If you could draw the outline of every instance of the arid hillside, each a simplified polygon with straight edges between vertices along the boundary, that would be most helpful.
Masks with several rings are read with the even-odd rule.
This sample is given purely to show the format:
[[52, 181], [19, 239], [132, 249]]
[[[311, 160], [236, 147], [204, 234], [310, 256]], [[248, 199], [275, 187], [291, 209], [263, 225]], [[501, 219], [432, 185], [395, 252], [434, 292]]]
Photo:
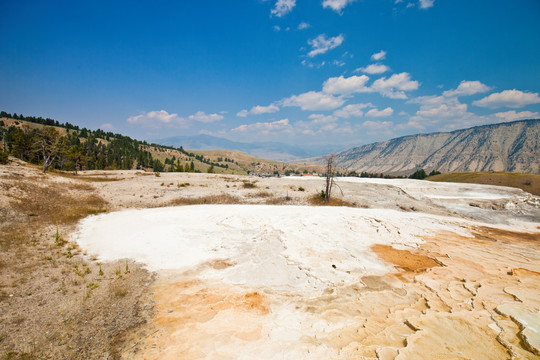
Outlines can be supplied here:
[[540, 174], [540, 164], [538, 160], [540, 156], [540, 119], [489, 125], [447, 132], [407, 136], [358, 147], [338, 154], [337, 159], [337, 164], [351, 171], [389, 174], [396, 175], [409, 175], [418, 169], [422, 168], [428, 171], [436, 170], [444, 173], [451, 172], [485, 172], [489, 171]]

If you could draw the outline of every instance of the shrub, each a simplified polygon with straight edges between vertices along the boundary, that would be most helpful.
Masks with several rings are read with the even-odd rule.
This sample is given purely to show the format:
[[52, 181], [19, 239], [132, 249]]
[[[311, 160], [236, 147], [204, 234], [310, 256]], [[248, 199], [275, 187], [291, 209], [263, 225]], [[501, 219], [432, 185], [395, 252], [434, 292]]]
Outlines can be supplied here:
[[243, 188], [249, 189], [251, 188], [255, 188], [256, 186], [256, 181], [254, 182], [250, 182], [246, 180], [244, 180], [243, 183]]
[[421, 170], [418, 170], [408, 177], [411, 179], [424, 179], [428, 176], [427, 175], [424, 169], [419, 169]]
[[8, 162], [8, 153], [4, 152], [5, 151], [0, 151], [0, 164], [7, 164]]

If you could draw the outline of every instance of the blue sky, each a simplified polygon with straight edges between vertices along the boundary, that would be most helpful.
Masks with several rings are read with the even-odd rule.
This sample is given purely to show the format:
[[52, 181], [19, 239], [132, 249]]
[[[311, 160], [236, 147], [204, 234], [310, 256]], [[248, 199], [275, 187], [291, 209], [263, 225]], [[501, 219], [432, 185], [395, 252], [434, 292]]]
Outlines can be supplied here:
[[178, 135], [209, 134], [234, 140], [250, 142], [272, 140], [295, 144], [330, 144], [357, 145], [420, 132], [444, 131], [485, 124], [540, 116], [540, 2], [536, 0], [284, 0], [84, 1], [18, 1], [0, 0], [0, 110], [53, 118], [94, 129], [100, 128], [148, 140]]

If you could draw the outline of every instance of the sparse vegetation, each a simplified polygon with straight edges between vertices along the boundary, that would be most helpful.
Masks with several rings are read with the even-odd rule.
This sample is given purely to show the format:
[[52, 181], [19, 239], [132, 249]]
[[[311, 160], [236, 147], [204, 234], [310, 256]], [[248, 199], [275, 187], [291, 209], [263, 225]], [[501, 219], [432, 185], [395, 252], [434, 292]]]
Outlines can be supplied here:
[[309, 204], [315, 206], [337, 206], [354, 207], [358, 207], [356, 203], [347, 201], [339, 198], [333, 197], [328, 201], [326, 201], [326, 197], [323, 190], [321, 190], [321, 193], [317, 193], [308, 198]]
[[530, 174], [524, 174], [501, 172], [457, 172], [453, 173], [446, 173], [429, 177], [428, 180], [438, 182], [446, 182], [469, 183], [483, 184], [505, 186], [519, 188], [534, 195], [540, 196], [540, 175]]
[[422, 180], [426, 178], [428, 176], [424, 169], [420, 169], [416, 171], [411, 175], [410, 174], [409, 179], [415, 179]]
[[217, 195], [212, 195], [201, 197], [194, 198], [190, 198], [184, 197], [175, 199], [166, 204], [166, 206], [190, 205], [209, 204], [240, 204], [244, 203], [241, 198], [232, 195], [226, 194], [221, 194]]
[[[10, 207], [0, 210], [0, 278], [4, 280], [0, 284], [0, 359], [34, 359], [55, 358], [84, 359], [109, 357], [121, 343], [122, 332], [144, 321], [136, 307], [141, 300], [127, 290], [131, 285], [144, 290], [148, 275], [144, 270], [130, 267], [129, 276], [124, 278], [125, 290], [115, 297], [112, 281], [102, 278], [104, 269], [115, 265], [108, 264], [103, 267], [92, 262], [88, 263], [78, 255], [81, 251], [76, 245], [63, 239], [62, 233], [71, 231], [74, 224], [83, 217], [105, 211], [107, 204], [90, 184], [70, 181], [56, 181], [56, 175], [44, 177], [35, 166], [29, 167], [31, 175], [1, 175], [0, 180], [0, 196]], [[8, 173], [15, 174], [22, 168], [14, 166]]]
[[256, 182], [258, 181], [252, 181], [244, 180], [243, 183], [243, 188], [247, 189], [251, 189], [256, 187]]

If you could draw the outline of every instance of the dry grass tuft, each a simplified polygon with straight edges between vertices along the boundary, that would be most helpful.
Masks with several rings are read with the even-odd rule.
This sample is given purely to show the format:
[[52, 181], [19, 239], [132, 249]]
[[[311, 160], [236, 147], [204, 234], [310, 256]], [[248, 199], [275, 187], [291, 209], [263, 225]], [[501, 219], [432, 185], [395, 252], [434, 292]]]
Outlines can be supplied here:
[[331, 206], [354, 207], [358, 207], [357, 203], [347, 201], [340, 198], [335, 197], [331, 197], [330, 201], [326, 202], [324, 198], [318, 193], [315, 194], [308, 198], [308, 202], [310, 205], [317, 206]]
[[443, 182], [471, 183], [504, 186], [519, 188], [534, 195], [540, 196], [540, 175], [530, 174], [506, 173], [500, 173], [496, 172], [492, 173], [486, 172], [457, 172], [455, 173], [445, 173], [427, 178], [428, 181]]
[[265, 204], [270, 205], [287, 205], [291, 203], [292, 199], [291, 197], [287, 196], [283, 197], [276, 197], [268, 198], [265, 202]]
[[121, 177], [115, 177], [114, 175], [103, 173], [98, 173], [90, 175], [81, 175], [83, 174], [75, 175], [76, 174], [60, 171], [54, 171], [54, 174], [64, 178], [74, 179], [75, 180], [89, 182], [111, 182], [125, 180], [125, 178]]
[[251, 181], [244, 180], [243, 183], [243, 188], [247, 189], [251, 189], [256, 187], [256, 182], [258, 181], [249, 182]]
[[14, 194], [11, 203], [12, 208], [18, 212], [29, 217], [34, 217], [33, 221], [42, 224], [53, 224], [57, 222], [65, 224], [72, 224], [86, 216], [100, 213], [106, 211], [106, 201], [98, 195], [93, 193], [94, 188], [90, 187], [85, 184], [54, 184], [48, 181], [41, 181], [40, 184], [24, 182], [15, 182], [1, 184], [10, 188], [9, 190]]
[[113, 274], [115, 264], [98, 264], [87, 261], [80, 256], [81, 250], [73, 243], [64, 238], [72, 229], [75, 222], [88, 215], [107, 211], [107, 204], [92, 185], [74, 178], [73, 182], [67, 182], [54, 173], [44, 176], [40, 174], [40, 170], [26, 165], [24, 171], [13, 169], [13, 173], [20, 172], [20, 176], [0, 176], [0, 201], [9, 206], [0, 206], [0, 302], [0, 359], [76, 359], [109, 358], [122, 344], [124, 332], [139, 325], [148, 318], [148, 311], [144, 311], [139, 307], [150, 302], [150, 292], [145, 290], [150, 281], [148, 271], [132, 265], [122, 280], [124, 288], [116, 289], [117, 282], [104, 278], [104, 274]]
[[248, 197], [253, 198], [268, 198], [273, 196], [273, 194], [272, 193], [267, 191], [262, 190], [260, 191], [256, 192], [258, 193], [249, 194]]
[[166, 204], [165, 206], [193, 205], [206, 204], [241, 204], [245, 203], [241, 198], [228, 194], [222, 193], [224, 194], [206, 196], [194, 198], [190, 198], [184, 197], [175, 199]]

